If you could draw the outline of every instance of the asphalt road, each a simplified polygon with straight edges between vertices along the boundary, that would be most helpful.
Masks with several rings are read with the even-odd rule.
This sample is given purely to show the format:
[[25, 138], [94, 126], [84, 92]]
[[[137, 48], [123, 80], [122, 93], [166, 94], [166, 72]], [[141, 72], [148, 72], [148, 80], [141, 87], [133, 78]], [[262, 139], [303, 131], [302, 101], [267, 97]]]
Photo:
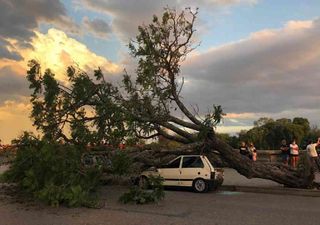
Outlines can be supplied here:
[[84, 208], [72, 209], [63, 207], [57, 208], [53, 208], [42, 205], [36, 204], [17, 203], [0, 192], [0, 225], [100, 225], [104, 224], [117, 225], [164, 225], [177, 224], [186, 225], [190, 224], [199, 225], [254, 225], [262, 224], [269, 225], [320, 225], [320, 198], [315, 197], [285, 196], [265, 194], [244, 193], [230, 192], [212, 192], [204, 194], [197, 194], [186, 190], [182, 191], [166, 191], [166, 198], [158, 204], [144, 205], [140, 206], [134, 205], [123, 205], [117, 201], [118, 197], [128, 189], [117, 186], [104, 187], [101, 191], [101, 195], [106, 205], [101, 209], [88, 209]]

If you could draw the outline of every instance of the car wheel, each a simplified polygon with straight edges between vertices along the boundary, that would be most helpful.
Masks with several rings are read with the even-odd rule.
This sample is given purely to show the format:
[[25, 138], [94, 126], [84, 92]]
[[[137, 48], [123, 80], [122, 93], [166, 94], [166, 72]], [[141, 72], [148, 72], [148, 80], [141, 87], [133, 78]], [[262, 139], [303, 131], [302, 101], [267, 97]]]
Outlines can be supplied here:
[[193, 181], [193, 186], [192, 186], [194, 191], [199, 193], [203, 193], [208, 191], [208, 183], [203, 179], [200, 178]]
[[141, 176], [139, 180], [139, 187], [142, 189], [147, 189], [149, 187], [149, 183], [147, 177], [143, 176]]

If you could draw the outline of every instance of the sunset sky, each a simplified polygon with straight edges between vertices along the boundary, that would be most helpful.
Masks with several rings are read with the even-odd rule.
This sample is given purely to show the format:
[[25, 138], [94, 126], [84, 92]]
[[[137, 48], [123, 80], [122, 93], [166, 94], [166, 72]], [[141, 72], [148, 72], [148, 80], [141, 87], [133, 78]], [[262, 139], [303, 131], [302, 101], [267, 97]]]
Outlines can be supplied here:
[[182, 66], [182, 74], [185, 78], [185, 84], [182, 96], [187, 105], [198, 105], [202, 114], [213, 104], [221, 104], [227, 115], [218, 131], [234, 133], [252, 127], [253, 121], [261, 117], [290, 118], [299, 116], [308, 118], [313, 125], [320, 126], [320, 0], [135, 0], [0, 0], [0, 139], [7, 144], [24, 130], [33, 130], [32, 122], [29, 118], [30, 110], [28, 83], [25, 78], [28, 60], [37, 59], [44, 68], [50, 67], [55, 73], [57, 78], [62, 81], [66, 80], [65, 70], [68, 65], [76, 64], [81, 68], [89, 72], [98, 67], [102, 68], [107, 79], [115, 81], [121, 76], [124, 68], [131, 72], [134, 71], [135, 62], [128, 54], [127, 46], [129, 39], [135, 36], [138, 24], [149, 24], [152, 14], [160, 15], [164, 7], [168, 6], [180, 10], [186, 7], [199, 8], [200, 11], [196, 25], [197, 33], [195, 38], [202, 43], [187, 59]]

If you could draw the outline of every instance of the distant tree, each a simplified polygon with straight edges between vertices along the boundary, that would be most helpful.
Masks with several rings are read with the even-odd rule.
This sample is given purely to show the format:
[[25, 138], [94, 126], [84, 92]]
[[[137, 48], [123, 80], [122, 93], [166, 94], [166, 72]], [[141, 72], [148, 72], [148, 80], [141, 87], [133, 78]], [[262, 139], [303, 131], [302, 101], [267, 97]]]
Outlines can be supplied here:
[[238, 149], [239, 145], [239, 137], [235, 136], [236, 135], [231, 135], [227, 133], [216, 133], [217, 137], [228, 144], [235, 149]]
[[309, 133], [308, 136], [309, 139], [315, 142], [320, 136], [320, 130], [319, 128], [315, 126], [316, 127], [311, 128]]
[[265, 124], [264, 126], [254, 127], [248, 131], [239, 135], [240, 140], [242, 141], [249, 142], [253, 142], [258, 149], [268, 149], [268, 144], [266, 139], [267, 129], [265, 128]]
[[287, 118], [280, 118], [282, 119], [277, 119], [276, 122], [282, 124], [288, 124], [292, 123], [292, 120]]
[[256, 127], [260, 127], [266, 124], [275, 121], [271, 118], [263, 117], [261, 118], [256, 121], [254, 121], [254, 126]]
[[299, 125], [303, 127], [303, 131], [305, 135], [306, 134], [310, 131], [311, 127], [310, 129], [310, 124], [308, 120], [308, 119], [300, 117], [295, 117], [292, 122], [294, 124]]

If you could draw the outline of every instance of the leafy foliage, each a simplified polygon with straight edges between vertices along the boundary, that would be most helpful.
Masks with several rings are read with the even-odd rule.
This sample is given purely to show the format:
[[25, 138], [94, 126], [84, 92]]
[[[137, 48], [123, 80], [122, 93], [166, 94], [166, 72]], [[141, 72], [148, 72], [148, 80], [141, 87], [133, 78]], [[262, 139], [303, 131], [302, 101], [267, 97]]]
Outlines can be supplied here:
[[123, 151], [119, 151], [114, 155], [112, 156], [111, 161], [111, 172], [116, 175], [125, 175], [129, 173], [131, 169], [132, 163], [132, 159]]
[[116, 99], [118, 98], [118, 89], [111, 84], [105, 81], [100, 69], [94, 71], [94, 78], [92, 78], [86, 73], [71, 67], [67, 68], [68, 82], [68, 86], [65, 86], [56, 80], [53, 73], [48, 69], [42, 75], [40, 63], [32, 59], [29, 63], [28, 77], [30, 83], [30, 87], [33, 91], [31, 102], [33, 107], [31, 116], [37, 129], [43, 132], [45, 138], [49, 140], [60, 140], [77, 144], [86, 145], [89, 143], [99, 143], [103, 141], [116, 146], [120, 143], [127, 134], [124, 121], [125, 121], [124, 115]]
[[19, 145], [15, 159], [9, 170], [4, 173], [4, 179], [8, 182], [16, 182], [22, 190], [36, 198], [53, 206], [58, 206], [63, 203], [71, 207], [78, 206], [93, 206], [96, 200], [93, 194], [99, 183], [100, 173], [99, 168], [84, 168], [81, 161], [82, 150], [78, 147], [70, 145], [61, 145], [44, 140], [39, 140], [31, 134], [26, 133], [14, 142]]
[[141, 188], [136, 186], [132, 186], [129, 191], [129, 192], [124, 194], [120, 197], [119, 201], [125, 204], [129, 203], [142, 204], [152, 203], [157, 202], [163, 199], [165, 195], [165, 194], [163, 186], [163, 178], [159, 177], [161, 176], [155, 177], [152, 176], [148, 178], [148, 186], [149, 186], [151, 190], [145, 190]]

